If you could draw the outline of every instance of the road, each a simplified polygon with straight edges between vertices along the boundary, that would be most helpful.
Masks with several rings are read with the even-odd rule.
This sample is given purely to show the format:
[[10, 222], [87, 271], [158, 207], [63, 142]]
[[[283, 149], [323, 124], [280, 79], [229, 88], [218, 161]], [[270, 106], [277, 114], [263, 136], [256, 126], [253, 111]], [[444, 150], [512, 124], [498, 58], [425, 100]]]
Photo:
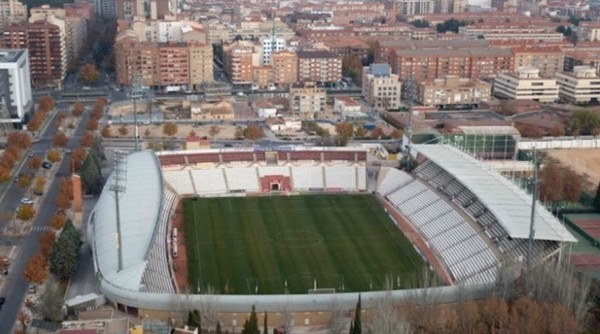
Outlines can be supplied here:
[[[43, 227], [47, 225], [48, 219], [55, 213], [56, 209], [54, 200], [58, 192], [58, 178], [52, 178], [50, 185], [38, 208], [36, 216], [33, 221], [33, 226], [41, 228], [33, 228], [31, 232], [17, 241], [21, 251], [11, 264], [7, 281], [0, 295], [6, 297], [6, 301], [0, 312], [0, 334], [7, 334], [12, 333], [12, 325], [16, 320], [28, 286], [22, 274], [28, 259], [37, 252], [39, 247], [38, 239], [42, 233]], [[58, 131], [53, 119], [59, 112], [54, 112], [51, 117], [50, 123], [38, 140], [31, 145], [31, 152], [43, 156], [49, 146], [54, 135]], [[4, 199], [0, 204], [0, 212], [14, 211], [25, 191], [13, 182], [10, 187]], [[84, 114], [78, 127], [68, 144], [68, 148], [72, 149], [79, 146], [79, 138], [84, 134], [89, 117], [89, 109]], [[59, 165], [52, 168], [57, 168], [57, 175], [69, 175], [69, 158], [64, 158]], [[64, 107], [59, 105], [57, 109]]]

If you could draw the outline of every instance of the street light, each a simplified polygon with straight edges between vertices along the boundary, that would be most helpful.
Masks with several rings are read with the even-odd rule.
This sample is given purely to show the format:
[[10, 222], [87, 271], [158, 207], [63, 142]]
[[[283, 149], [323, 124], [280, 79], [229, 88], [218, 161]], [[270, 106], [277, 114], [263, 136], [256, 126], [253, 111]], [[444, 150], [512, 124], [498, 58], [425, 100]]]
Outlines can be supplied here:
[[134, 147], [134, 151], [138, 151], [138, 145], [139, 137], [138, 133], [137, 110], [137, 100], [142, 98], [143, 96], [142, 83], [142, 79], [140, 73], [135, 73], [133, 79], [131, 89], [131, 97], [133, 104], [134, 128], [134, 141], [135, 145]]

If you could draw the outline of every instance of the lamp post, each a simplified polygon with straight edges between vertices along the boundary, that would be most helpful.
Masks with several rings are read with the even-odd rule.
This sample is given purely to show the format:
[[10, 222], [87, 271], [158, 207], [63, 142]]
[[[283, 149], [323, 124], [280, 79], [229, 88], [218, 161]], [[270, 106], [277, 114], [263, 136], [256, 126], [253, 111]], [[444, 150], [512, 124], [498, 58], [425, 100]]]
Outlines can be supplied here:
[[133, 78], [131, 89], [131, 97], [133, 104], [134, 128], [133, 134], [134, 136], [134, 151], [138, 151], [139, 141], [138, 129], [137, 114], [137, 100], [142, 98], [143, 96], [142, 83], [142, 79], [140, 73], [136, 73]]

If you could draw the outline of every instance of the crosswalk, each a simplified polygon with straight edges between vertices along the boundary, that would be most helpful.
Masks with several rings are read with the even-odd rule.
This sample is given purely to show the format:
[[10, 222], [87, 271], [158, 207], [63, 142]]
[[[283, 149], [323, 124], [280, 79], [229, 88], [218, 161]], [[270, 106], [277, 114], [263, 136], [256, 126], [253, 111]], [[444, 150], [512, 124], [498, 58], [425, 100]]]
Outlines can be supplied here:
[[39, 232], [44, 232], [50, 230], [52, 231], [54, 229], [48, 226], [33, 226], [28, 228], [29, 232], [34, 232], [32, 233]]

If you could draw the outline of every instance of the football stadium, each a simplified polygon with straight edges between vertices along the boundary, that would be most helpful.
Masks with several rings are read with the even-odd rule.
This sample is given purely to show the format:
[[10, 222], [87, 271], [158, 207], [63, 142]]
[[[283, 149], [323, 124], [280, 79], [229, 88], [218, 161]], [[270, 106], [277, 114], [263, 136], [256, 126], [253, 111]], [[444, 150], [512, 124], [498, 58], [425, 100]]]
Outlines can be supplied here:
[[[226, 326], [242, 323], [251, 305], [268, 312], [292, 312], [298, 323], [311, 324], [311, 315], [331, 310], [333, 305], [343, 309], [353, 309], [360, 293], [365, 309], [386, 290], [398, 301], [425, 289], [435, 291], [439, 302], [453, 302], [468, 286], [468, 298], [482, 297], [488, 292], [502, 266], [522, 263], [527, 258], [533, 197], [485, 164], [451, 145], [434, 145], [412, 145], [411, 150], [418, 166], [410, 172], [395, 168], [376, 158], [374, 146], [337, 148], [292, 146], [272, 148], [230, 148], [163, 152], [141, 151], [125, 156], [110, 177], [89, 219], [87, 233], [92, 246], [95, 272], [102, 294], [117, 308], [136, 315], [171, 316], [177, 311], [187, 311], [197, 305], [211, 303], [220, 313], [231, 315]], [[576, 240], [543, 205], [536, 205], [533, 255], [542, 261], [559, 255], [562, 248]], [[432, 287], [420, 287], [419, 280], [425, 273], [433, 274], [436, 284]]]

